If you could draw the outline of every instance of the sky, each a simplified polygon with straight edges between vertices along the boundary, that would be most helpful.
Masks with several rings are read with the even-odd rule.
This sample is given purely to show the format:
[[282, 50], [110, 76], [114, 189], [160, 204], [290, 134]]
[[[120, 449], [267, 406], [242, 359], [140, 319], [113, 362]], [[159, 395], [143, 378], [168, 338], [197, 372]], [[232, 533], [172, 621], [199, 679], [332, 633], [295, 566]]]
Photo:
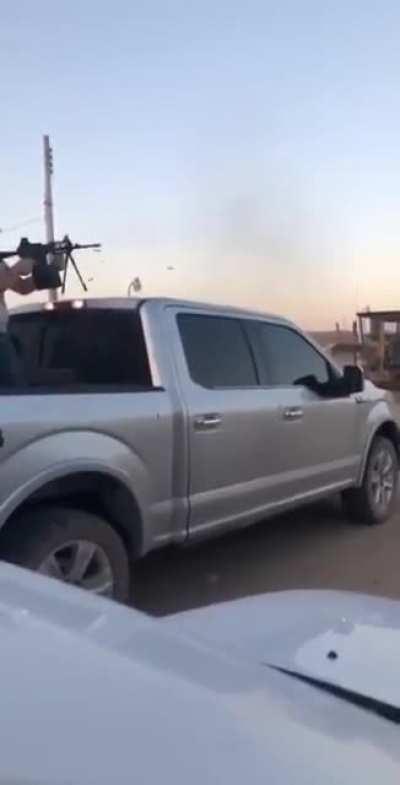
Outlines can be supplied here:
[[[80, 257], [93, 296], [125, 294], [131, 279], [139, 275], [146, 295], [186, 296], [282, 313], [308, 328], [328, 328], [338, 321], [348, 328], [357, 308], [400, 307], [400, 5], [394, 0], [335, 0], [246, 0], [152, 0], [51, 3], [46, 0], [20, 0], [17, 4], [2, 3], [0, 29], [0, 93], [2, 110], [0, 160], [0, 247], [15, 247], [21, 233], [36, 241], [44, 238], [42, 134], [50, 134], [54, 152], [54, 193], [56, 232], [81, 242], [103, 242], [101, 255], [90, 252]], [[71, 272], [69, 294], [80, 293]]]

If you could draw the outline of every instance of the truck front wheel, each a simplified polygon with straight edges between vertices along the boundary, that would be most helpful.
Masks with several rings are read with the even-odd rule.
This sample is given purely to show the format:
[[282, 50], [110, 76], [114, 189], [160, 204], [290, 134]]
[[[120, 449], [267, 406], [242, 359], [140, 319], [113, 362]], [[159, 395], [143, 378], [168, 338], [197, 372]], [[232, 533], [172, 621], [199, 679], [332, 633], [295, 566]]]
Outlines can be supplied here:
[[104, 520], [96, 515], [81, 510], [49, 506], [40, 506], [23, 512], [13, 523], [10, 529], [5, 535], [5, 540], [0, 552], [2, 559], [28, 568], [43, 574], [83, 588], [96, 594], [109, 597], [121, 602], [127, 602], [129, 598], [130, 580], [128, 556], [122, 540], [112, 527]]
[[343, 495], [345, 506], [350, 517], [366, 524], [373, 525], [384, 523], [393, 514], [396, 504], [399, 471], [398, 458], [393, 442], [382, 436], [378, 436], [374, 440], [370, 450], [364, 474], [362, 485], [358, 488], [347, 490]]

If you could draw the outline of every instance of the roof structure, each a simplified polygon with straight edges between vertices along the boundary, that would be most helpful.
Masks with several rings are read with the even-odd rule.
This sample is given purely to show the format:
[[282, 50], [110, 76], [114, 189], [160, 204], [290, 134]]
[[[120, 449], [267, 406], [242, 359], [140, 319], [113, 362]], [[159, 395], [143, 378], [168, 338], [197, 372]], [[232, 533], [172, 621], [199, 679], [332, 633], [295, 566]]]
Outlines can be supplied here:
[[395, 322], [400, 321], [400, 310], [384, 310], [380, 311], [365, 311], [357, 313], [358, 318], [366, 318], [386, 321], [387, 322]]

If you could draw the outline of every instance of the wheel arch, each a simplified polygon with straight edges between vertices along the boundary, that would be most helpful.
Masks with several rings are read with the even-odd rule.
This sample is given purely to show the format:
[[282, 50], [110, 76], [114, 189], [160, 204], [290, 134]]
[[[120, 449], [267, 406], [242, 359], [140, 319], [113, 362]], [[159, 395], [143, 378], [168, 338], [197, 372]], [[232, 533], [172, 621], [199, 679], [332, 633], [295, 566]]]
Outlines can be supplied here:
[[105, 519], [121, 537], [127, 550], [129, 558], [133, 560], [141, 555], [144, 547], [143, 522], [140, 507], [136, 498], [132, 492], [120, 478], [102, 470], [77, 470], [69, 473], [65, 473], [46, 481], [37, 487], [18, 503], [6, 518], [0, 531], [0, 551], [2, 539], [6, 537], [11, 528], [16, 526], [26, 509], [47, 504], [75, 508], [96, 514]]
[[358, 480], [358, 485], [362, 484], [367, 464], [368, 459], [373, 443], [377, 437], [384, 437], [391, 441], [396, 451], [397, 459], [400, 467], [400, 430], [394, 420], [387, 419], [380, 423], [371, 433], [364, 453]]

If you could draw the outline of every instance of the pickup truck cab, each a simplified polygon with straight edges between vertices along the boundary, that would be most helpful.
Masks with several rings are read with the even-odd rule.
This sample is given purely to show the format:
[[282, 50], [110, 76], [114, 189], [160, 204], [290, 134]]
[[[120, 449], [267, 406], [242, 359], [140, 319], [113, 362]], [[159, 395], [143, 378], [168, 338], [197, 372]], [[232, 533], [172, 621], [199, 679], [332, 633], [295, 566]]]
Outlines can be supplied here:
[[190, 542], [252, 523], [299, 504], [342, 491], [350, 513], [366, 523], [381, 523], [393, 512], [398, 474], [398, 427], [388, 398], [351, 367], [340, 372], [326, 354], [295, 326], [281, 318], [228, 308], [162, 299], [75, 300], [24, 308], [12, 313], [9, 327], [17, 350], [21, 372], [18, 386], [1, 390], [0, 509], [0, 557], [120, 600], [128, 599], [132, 562], [155, 548]]

